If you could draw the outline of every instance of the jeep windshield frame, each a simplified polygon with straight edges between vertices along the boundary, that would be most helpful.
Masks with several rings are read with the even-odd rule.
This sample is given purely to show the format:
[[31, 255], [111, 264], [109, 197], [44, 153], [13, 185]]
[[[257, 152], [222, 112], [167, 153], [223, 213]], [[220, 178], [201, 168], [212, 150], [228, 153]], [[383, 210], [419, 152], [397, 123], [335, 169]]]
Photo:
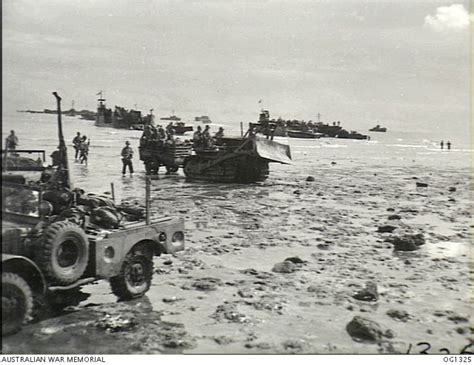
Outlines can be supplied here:
[[11, 183], [7, 182], [2, 182], [2, 214], [4, 218], [14, 220], [20, 220], [27, 223], [36, 223], [41, 219], [39, 209], [40, 205], [42, 202], [42, 189], [38, 187], [28, 185]]
[[[46, 151], [44, 150], [29, 149], [13, 150], [3, 150], [3, 148], [1, 152], [2, 160], [2, 172], [13, 171], [45, 171], [44, 165], [46, 162]], [[8, 159], [10, 156], [23, 158], [25, 160], [31, 160], [30, 166], [8, 166]], [[31, 158], [32, 153], [39, 157], [36, 159]]]

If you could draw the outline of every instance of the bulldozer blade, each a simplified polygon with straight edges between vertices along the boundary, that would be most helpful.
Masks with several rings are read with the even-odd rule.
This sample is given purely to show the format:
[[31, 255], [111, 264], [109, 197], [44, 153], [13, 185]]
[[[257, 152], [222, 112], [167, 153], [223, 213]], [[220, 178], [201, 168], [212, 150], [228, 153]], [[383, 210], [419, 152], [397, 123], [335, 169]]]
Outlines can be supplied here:
[[286, 145], [267, 139], [256, 137], [255, 144], [256, 151], [259, 156], [270, 161], [283, 163], [284, 164], [291, 164], [291, 157], [290, 146]]

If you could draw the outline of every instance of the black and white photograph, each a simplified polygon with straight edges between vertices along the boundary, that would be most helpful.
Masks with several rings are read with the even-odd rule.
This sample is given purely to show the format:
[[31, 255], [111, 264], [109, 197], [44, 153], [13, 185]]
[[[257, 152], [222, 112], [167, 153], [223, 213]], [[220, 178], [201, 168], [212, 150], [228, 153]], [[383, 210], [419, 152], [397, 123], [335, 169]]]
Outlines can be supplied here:
[[3, 0], [2, 5], [2, 348], [2, 362], [39, 363], [42, 355], [59, 355], [53, 362], [104, 363], [103, 355], [374, 355], [417, 354], [445, 355], [443, 362], [469, 362], [474, 351], [472, 238], [473, 234], [472, 39], [473, 10], [471, 1], [345, 0]]

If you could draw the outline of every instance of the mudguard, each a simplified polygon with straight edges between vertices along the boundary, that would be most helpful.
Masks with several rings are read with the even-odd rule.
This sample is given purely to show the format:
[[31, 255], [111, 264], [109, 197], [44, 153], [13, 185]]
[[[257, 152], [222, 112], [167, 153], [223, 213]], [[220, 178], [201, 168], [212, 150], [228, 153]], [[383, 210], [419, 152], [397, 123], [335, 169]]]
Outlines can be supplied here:
[[43, 295], [45, 294], [47, 288], [46, 286], [46, 282], [43, 275], [37, 265], [31, 260], [23, 256], [7, 254], [2, 254], [2, 272], [10, 272], [15, 273], [23, 277], [30, 286], [35, 293]]

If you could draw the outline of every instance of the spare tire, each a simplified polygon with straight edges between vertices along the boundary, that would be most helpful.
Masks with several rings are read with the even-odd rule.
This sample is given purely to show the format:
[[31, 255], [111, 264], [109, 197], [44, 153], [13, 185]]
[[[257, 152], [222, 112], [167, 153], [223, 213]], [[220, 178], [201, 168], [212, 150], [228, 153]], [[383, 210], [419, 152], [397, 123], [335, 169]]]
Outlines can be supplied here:
[[45, 229], [35, 249], [35, 261], [45, 276], [51, 283], [61, 285], [68, 285], [78, 280], [82, 276], [86, 269], [88, 262], [89, 250], [87, 237], [84, 231], [74, 223], [66, 221], [61, 221], [53, 223]]

